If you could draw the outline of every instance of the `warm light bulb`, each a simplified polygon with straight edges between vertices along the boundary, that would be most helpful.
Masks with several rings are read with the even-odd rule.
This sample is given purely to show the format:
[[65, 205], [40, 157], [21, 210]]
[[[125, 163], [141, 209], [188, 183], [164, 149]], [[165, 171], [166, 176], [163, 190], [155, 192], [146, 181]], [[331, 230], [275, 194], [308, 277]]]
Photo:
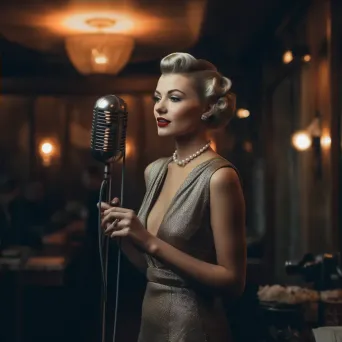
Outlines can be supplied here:
[[331, 143], [331, 137], [327, 135], [326, 136], [322, 136], [320, 142], [322, 147], [330, 147]]
[[46, 142], [41, 145], [41, 152], [45, 155], [50, 155], [53, 151], [53, 146], [50, 142]]
[[250, 115], [250, 111], [246, 109], [242, 108], [241, 108], [237, 110], [237, 117], [241, 119], [246, 118], [248, 118]]
[[312, 141], [310, 135], [305, 131], [300, 131], [293, 134], [292, 139], [292, 143], [295, 148], [300, 151], [308, 150], [307, 149], [311, 147]]
[[99, 55], [94, 57], [94, 62], [97, 64], [107, 64], [108, 62], [108, 58], [104, 55]]
[[283, 62], [286, 64], [288, 64], [292, 62], [293, 60], [293, 53], [290, 51], [286, 51], [283, 55]]
[[310, 62], [311, 60], [311, 55], [307, 54], [303, 56], [303, 61], [306, 62]]
[[98, 65], [103, 65], [108, 63], [108, 57], [103, 53], [97, 49], [92, 49], [92, 54], [93, 62]]

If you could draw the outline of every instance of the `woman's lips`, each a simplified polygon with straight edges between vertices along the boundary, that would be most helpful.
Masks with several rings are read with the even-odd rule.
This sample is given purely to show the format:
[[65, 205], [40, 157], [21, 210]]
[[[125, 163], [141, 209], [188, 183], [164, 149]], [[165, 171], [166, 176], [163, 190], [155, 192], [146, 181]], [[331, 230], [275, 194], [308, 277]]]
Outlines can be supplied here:
[[157, 122], [158, 127], [165, 127], [169, 125], [170, 123], [171, 122], [163, 118], [159, 118], [158, 117]]

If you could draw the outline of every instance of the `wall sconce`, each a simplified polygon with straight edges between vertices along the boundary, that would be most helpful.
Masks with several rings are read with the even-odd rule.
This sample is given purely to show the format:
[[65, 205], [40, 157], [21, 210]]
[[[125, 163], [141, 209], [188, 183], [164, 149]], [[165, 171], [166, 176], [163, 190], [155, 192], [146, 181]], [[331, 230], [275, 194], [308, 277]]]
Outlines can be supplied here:
[[292, 144], [296, 150], [300, 151], [304, 151], [309, 149], [313, 144], [314, 140], [318, 140], [319, 144], [325, 147], [329, 145], [330, 141], [330, 137], [326, 136], [322, 136], [321, 123], [319, 115], [317, 115], [306, 129], [299, 131], [295, 132], [292, 136]]
[[299, 131], [295, 132], [292, 136], [292, 144], [296, 150], [300, 151], [304, 151], [310, 148], [312, 144], [312, 140], [311, 137], [307, 131], [303, 130], [304, 131]]
[[302, 61], [306, 63], [309, 63], [311, 60], [311, 55], [308, 48], [305, 46], [296, 46], [298, 47], [294, 47], [293, 50], [286, 50], [283, 54], [282, 59], [284, 64], [289, 64], [296, 59], [300, 59]]
[[249, 117], [250, 115], [250, 111], [247, 109], [244, 108], [240, 108], [238, 109], [236, 114], [239, 119], [244, 119]]
[[310, 124], [305, 130], [298, 131], [293, 134], [291, 138], [292, 144], [296, 150], [301, 151], [306, 151], [312, 147], [315, 157], [315, 162], [316, 176], [321, 178], [322, 172], [322, 148], [326, 148], [330, 147], [331, 143], [331, 139], [329, 135], [322, 134], [320, 114], [317, 112], [316, 116]]
[[302, 59], [303, 61], [307, 63], [311, 61], [311, 55], [309, 54], [307, 54], [303, 56]]
[[289, 51], [285, 51], [283, 55], [283, 62], [284, 64], [288, 64], [292, 62], [294, 58], [293, 55], [292, 51], [288, 50]]
[[51, 140], [45, 139], [41, 141], [41, 143], [39, 145], [39, 153], [42, 160], [43, 166], [47, 166], [45, 167], [51, 166], [53, 158], [58, 154], [57, 148], [57, 144], [53, 143]]

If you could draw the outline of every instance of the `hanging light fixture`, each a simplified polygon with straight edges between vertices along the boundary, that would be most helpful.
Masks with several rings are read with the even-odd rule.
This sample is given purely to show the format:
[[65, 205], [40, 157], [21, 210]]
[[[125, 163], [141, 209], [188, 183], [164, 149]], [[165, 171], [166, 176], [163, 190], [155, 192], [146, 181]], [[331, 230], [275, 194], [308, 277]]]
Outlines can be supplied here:
[[66, 38], [65, 44], [67, 53], [70, 60], [74, 66], [80, 73], [85, 75], [96, 74], [110, 74], [114, 75], [120, 72], [128, 62], [132, 53], [134, 46], [134, 38], [123, 34], [106, 32], [105, 30], [115, 25], [117, 21], [107, 18], [94, 18], [86, 20], [86, 24], [94, 29], [95, 33], [87, 33], [70, 36]]

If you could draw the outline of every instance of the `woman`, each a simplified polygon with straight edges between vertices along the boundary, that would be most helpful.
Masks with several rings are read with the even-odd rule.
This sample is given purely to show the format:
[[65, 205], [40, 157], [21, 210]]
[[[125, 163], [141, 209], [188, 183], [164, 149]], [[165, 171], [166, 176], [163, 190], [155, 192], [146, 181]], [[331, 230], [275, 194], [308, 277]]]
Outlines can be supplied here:
[[154, 96], [155, 102], [154, 111], [159, 137], [174, 137], [176, 150], [172, 157], [158, 159], [145, 169], [146, 193], [138, 216], [130, 209], [110, 206], [102, 202], [104, 232], [114, 238], [121, 237], [123, 251], [134, 265], [146, 273], [148, 282], [142, 309], [142, 321], [138, 342], [223, 342], [232, 341], [222, 302], [223, 296], [233, 298], [240, 295], [243, 291], [245, 282], [246, 252], [244, 228], [245, 214], [244, 200], [238, 175], [233, 166], [213, 151], [206, 137], [209, 129], [224, 127], [232, 117], [234, 104], [228, 93], [231, 86], [231, 81], [220, 75], [212, 64], [203, 60], [198, 60], [186, 53], [174, 53], [161, 60], [161, 75]]

